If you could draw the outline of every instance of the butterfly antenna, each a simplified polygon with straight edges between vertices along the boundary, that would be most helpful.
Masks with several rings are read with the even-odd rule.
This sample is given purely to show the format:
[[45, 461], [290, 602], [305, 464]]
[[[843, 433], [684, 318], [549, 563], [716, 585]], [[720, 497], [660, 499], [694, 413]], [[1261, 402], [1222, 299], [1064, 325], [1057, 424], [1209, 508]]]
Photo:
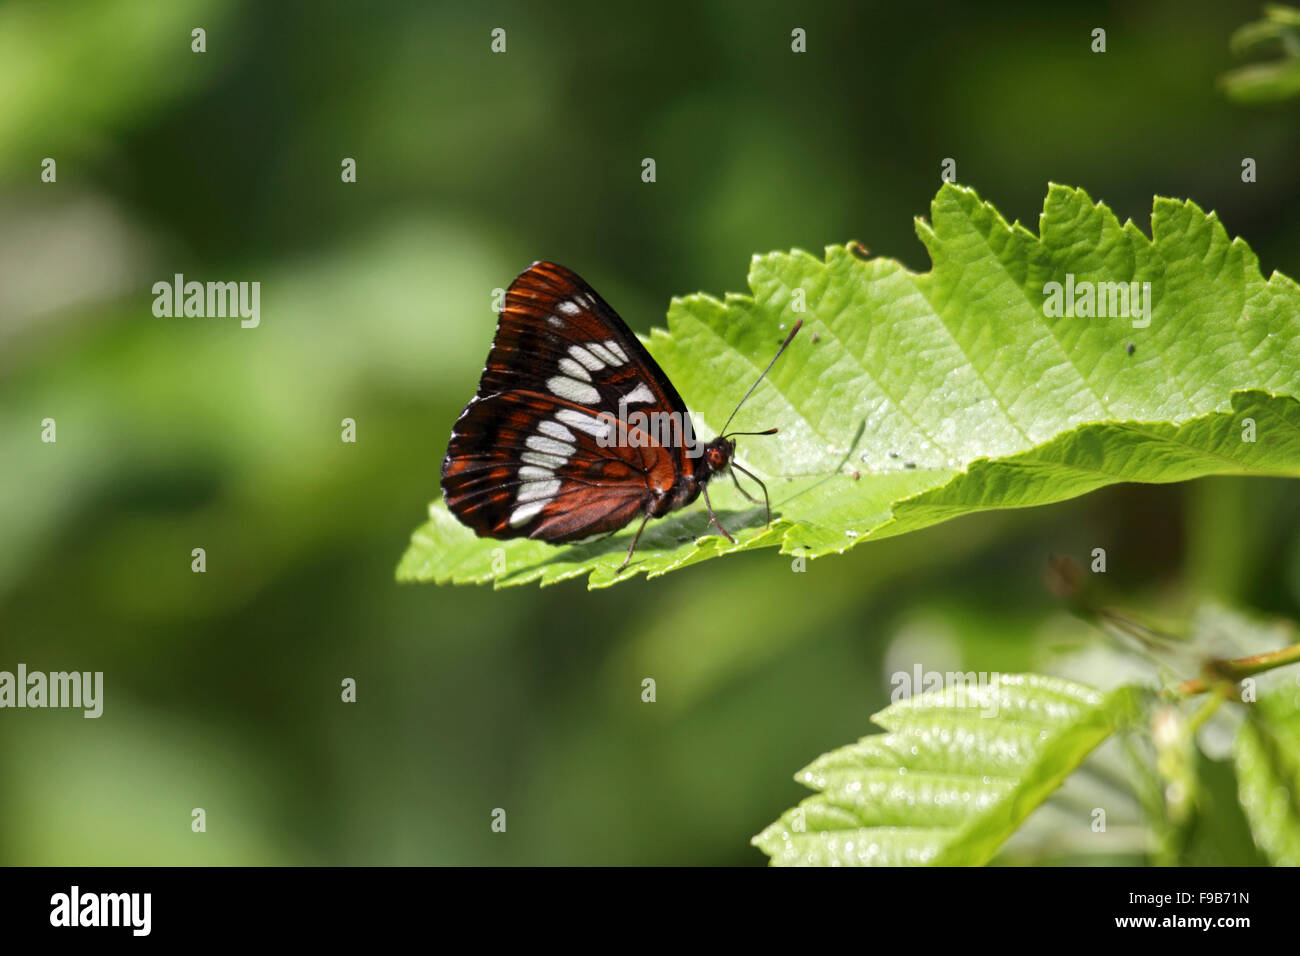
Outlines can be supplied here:
[[[774, 365], [781, 355], [790, 344], [802, 325], [802, 319], [799, 319], [795, 324], [771, 361], [748, 391], [740, 401], [722, 429], [723, 436], [727, 437], [727, 428], [745, 402], [752, 394]], [[776, 428], [765, 432], [753, 433], [733, 433], [736, 434], [776, 434]]]

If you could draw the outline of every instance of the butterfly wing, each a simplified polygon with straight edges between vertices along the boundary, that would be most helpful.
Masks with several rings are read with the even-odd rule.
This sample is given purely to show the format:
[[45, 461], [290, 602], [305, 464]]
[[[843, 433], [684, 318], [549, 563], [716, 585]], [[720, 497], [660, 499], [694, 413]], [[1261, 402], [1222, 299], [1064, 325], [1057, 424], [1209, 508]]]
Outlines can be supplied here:
[[575, 273], [553, 263], [538, 262], [512, 282], [478, 391], [457, 420], [442, 468], [443, 495], [450, 510], [479, 535], [502, 538], [526, 536], [558, 543], [619, 529], [638, 515], [668, 511], [673, 489], [688, 484], [696, 466], [685, 441], [664, 445], [626, 422], [628, 410], [675, 414], [689, 421], [680, 397], [652, 358], [611, 307]]
[[653, 496], [654, 482], [671, 484], [675, 477], [666, 449], [659, 447], [634, 448], [611, 440], [618, 423], [598, 417], [589, 410], [539, 392], [507, 391], [473, 401], [458, 420], [443, 467], [442, 485], [446, 504], [458, 518], [482, 536], [505, 538], [527, 536], [554, 542], [570, 541], [621, 528], [646, 509]]
[[663, 372], [616, 312], [577, 274], [555, 263], [536, 262], [516, 278], [506, 292], [504, 307], [477, 394], [479, 398], [515, 389], [548, 392], [585, 406], [616, 411], [621, 399], [631, 408], [646, 404], [674, 411], [684, 411], [682, 400]]

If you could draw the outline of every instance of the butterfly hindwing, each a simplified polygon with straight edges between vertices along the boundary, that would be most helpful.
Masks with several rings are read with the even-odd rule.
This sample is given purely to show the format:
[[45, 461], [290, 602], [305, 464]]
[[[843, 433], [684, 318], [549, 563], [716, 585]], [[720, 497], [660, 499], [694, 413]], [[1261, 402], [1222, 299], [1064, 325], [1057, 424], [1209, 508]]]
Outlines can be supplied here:
[[653, 478], [672, 480], [672, 464], [665, 449], [610, 442], [609, 423], [580, 408], [540, 393], [513, 391], [473, 400], [458, 421], [443, 468], [443, 490], [448, 507], [481, 535], [503, 538], [528, 536], [550, 541], [572, 540], [617, 529], [645, 510]]

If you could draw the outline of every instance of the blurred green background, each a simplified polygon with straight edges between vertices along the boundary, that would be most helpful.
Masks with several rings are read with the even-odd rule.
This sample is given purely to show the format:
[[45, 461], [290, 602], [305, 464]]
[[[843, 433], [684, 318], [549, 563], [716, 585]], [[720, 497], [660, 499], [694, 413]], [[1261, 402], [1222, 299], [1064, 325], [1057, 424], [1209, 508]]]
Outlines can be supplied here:
[[[1047, 555], [1109, 551], [1108, 585], [1128, 604], [1179, 613], [1204, 595], [1269, 614], [1300, 618], [1300, 497], [1284, 482], [1219, 479], [1172, 487], [1121, 487], [1052, 508], [973, 517], [813, 563], [800, 575], [776, 552], [752, 553], [593, 594], [574, 582], [541, 591], [396, 586], [392, 571], [432, 497], [452, 421], [473, 391], [495, 327], [490, 295], [537, 257], [580, 270], [639, 332], [661, 323], [671, 295], [742, 290], [751, 253], [857, 240], [920, 271], [929, 267], [911, 218], [927, 214], [945, 156], [956, 159], [958, 179], [1034, 229], [1049, 180], [1082, 187], [1148, 231], [1152, 195], [1193, 198], [1251, 243], [1264, 269], [1300, 277], [1300, 106], [1241, 109], [1215, 90], [1233, 28], [1259, 15], [1258, 3], [927, 5], [893, 3], [566, 5], [93, 0], [0, 4], [0, 669], [104, 670], [104, 717], [65, 711], [0, 711], [0, 863], [763, 864], [748, 838], [806, 793], [791, 776], [815, 756], [867, 733], [898, 669], [1068, 670], [1069, 651], [1096, 639], [1065, 616], [1042, 583]], [[245, 331], [235, 320], [154, 318], [150, 286], [179, 272], [193, 279], [261, 281], [261, 328]], [[1079, 816], [1053, 816], [1007, 858], [1144, 861], [1141, 833], [1115, 825], [1113, 842], [1078, 847]], [[358, 703], [339, 702], [342, 678], [358, 680]], [[1242, 157], [1258, 160], [1258, 183], [1240, 182]], [[791, 28], [807, 30], [808, 53], [790, 53]], [[489, 52], [492, 28], [507, 29], [507, 54]], [[40, 182], [42, 158], [57, 159], [57, 184]], [[1107, 29], [1108, 53], [1089, 52], [1095, 26]], [[43, 418], [57, 419], [58, 443], [40, 443]], [[357, 444], [339, 441], [343, 417], [357, 420]], [[207, 810], [207, 833], [190, 832], [191, 808]], [[342, 158], [357, 159], [358, 182], [340, 182]], [[207, 573], [190, 572], [192, 548], [207, 549]], [[640, 702], [645, 676], [658, 681], [658, 703]], [[190, 52], [192, 28], [207, 30], [207, 53]], [[656, 158], [658, 182], [640, 180], [645, 156]], [[506, 834], [489, 829], [496, 807], [508, 811]]]

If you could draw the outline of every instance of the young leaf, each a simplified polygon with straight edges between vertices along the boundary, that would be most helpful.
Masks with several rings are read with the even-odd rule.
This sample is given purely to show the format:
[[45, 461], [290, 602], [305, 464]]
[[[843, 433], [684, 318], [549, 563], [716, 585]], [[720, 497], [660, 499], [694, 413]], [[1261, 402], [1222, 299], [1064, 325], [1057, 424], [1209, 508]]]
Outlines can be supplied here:
[[740, 438], [738, 460], [767, 481], [772, 497], [772, 525], [723, 478], [710, 485], [715, 507], [738, 544], [709, 533], [702, 503], [649, 524], [630, 567], [618, 574], [634, 527], [605, 539], [560, 548], [533, 541], [477, 539], [435, 502], [397, 570], [399, 580], [547, 584], [588, 573], [590, 587], [604, 587], [642, 572], [653, 576], [733, 551], [776, 546], [814, 558], [978, 510], [1048, 504], [1116, 482], [1174, 482], [1217, 473], [1300, 476], [1300, 287], [1279, 272], [1264, 280], [1252, 250], [1191, 202], [1155, 200], [1151, 239], [1079, 190], [1051, 185], [1035, 236], [963, 187], [944, 184], [932, 204], [932, 223], [916, 223], [934, 268], [918, 275], [889, 259], [864, 259], [861, 246], [829, 247], [824, 261], [800, 251], [755, 256], [749, 273], [750, 296], [691, 296], [671, 303], [667, 331], [655, 330], [646, 344], [692, 408], [697, 433], [706, 439], [720, 427], [798, 317], [806, 326], [734, 423], [741, 431], [779, 426], [777, 437]]
[[1275, 865], [1300, 866], [1300, 688], [1285, 685], [1261, 697], [1236, 739], [1234, 752], [1240, 799], [1256, 843]]
[[1046, 799], [1098, 744], [1131, 718], [1136, 709], [1138, 691], [1125, 687], [1108, 695], [1069, 681], [1036, 675], [1004, 675], [982, 688], [956, 686], [897, 702], [871, 718], [887, 730], [818, 758], [795, 778], [820, 793], [804, 800], [752, 840], [777, 865], [979, 865], [987, 862], [1030, 812]]
[[1242, 25], [1230, 38], [1230, 48], [1238, 56], [1254, 53], [1273, 53], [1281, 55], [1232, 70], [1220, 77], [1220, 84], [1230, 98], [1243, 103], [1258, 104], [1285, 100], [1300, 95], [1300, 10], [1280, 5], [1267, 5], [1265, 9], [1265, 19]]

